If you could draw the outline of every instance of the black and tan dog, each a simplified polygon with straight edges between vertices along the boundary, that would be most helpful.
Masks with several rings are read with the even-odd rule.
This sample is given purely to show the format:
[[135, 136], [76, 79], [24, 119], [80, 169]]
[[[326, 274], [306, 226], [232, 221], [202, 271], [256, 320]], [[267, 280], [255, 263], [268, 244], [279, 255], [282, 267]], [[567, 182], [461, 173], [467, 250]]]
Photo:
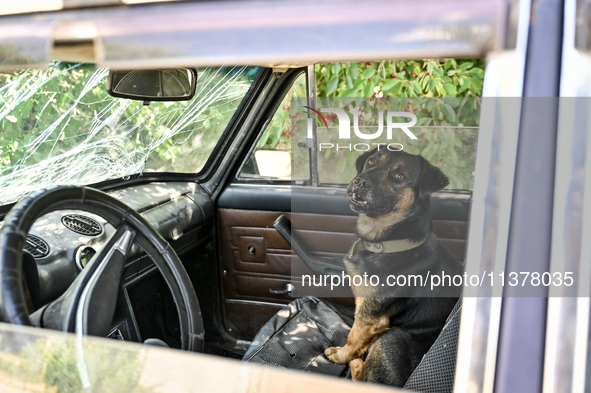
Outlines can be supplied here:
[[[350, 277], [379, 275], [381, 282], [368, 285], [366, 280], [360, 285], [352, 285], [355, 301], [355, 320], [344, 347], [332, 347], [325, 350], [325, 354], [332, 362], [350, 365], [353, 379], [398, 386], [402, 386], [439, 334], [460, 293], [459, 288], [421, 286], [421, 277], [428, 281], [429, 276], [444, 273], [451, 275], [462, 274], [461, 265], [450, 252], [441, 246], [432, 232], [430, 213], [430, 195], [449, 184], [446, 176], [422, 157], [401, 152], [379, 151], [374, 150], [359, 157], [356, 163], [358, 173], [347, 188], [351, 207], [358, 215], [356, 231], [360, 238], [344, 261]], [[363, 357], [371, 346], [364, 360]]]

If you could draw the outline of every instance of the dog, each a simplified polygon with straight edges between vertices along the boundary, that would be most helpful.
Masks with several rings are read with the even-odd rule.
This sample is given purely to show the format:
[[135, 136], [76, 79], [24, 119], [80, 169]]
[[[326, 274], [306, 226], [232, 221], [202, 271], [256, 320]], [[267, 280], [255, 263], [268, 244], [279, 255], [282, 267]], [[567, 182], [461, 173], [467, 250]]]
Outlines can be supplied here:
[[[356, 162], [357, 174], [347, 188], [350, 208], [358, 214], [356, 229], [359, 239], [344, 262], [349, 276], [377, 275], [382, 279], [389, 276], [420, 277], [445, 273], [452, 276], [462, 274], [462, 266], [450, 252], [440, 245], [432, 230], [430, 214], [430, 194], [444, 188], [449, 182], [444, 173], [421, 156], [403, 152], [374, 149], [361, 155]], [[324, 353], [332, 362], [343, 364], [349, 363], [352, 379], [402, 387], [441, 331], [462, 289], [441, 286], [433, 289], [416, 285], [369, 285], [365, 282], [356, 286], [351, 279], [351, 288], [355, 297], [355, 318], [345, 346], [327, 348]]]

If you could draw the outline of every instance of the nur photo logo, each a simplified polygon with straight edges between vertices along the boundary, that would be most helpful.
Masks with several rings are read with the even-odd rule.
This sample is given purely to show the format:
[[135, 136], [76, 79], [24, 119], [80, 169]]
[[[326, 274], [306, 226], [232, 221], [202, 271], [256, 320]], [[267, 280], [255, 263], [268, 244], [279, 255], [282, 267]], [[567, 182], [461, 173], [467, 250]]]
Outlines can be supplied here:
[[[353, 144], [325, 143], [323, 142], [319, 143], [319, 151], [330, 149], [356, 151], [368, 151], [376, 147], [386, 146], [388, 150], [399, 151], [403, 149], [403, 145], [399, 143], [390, 143], [394, 135], [394, 130], [400, 130], [411, 139], [416, 140], [416, 136], [409, 128], [414, 126], [417, 122], [417, 118], [415, 114], [411, 112], [397, 111], [378, 111], [377, 131], [369, 133], [361, 131], [359, 121], [360, 114], [358, 108], [351, 108], [348, 113], [344, 109], [336, 108], [321, 108], [318, 110], [308, 106], [303, 106], [305, 114], [309, 115], [307, 133], [307, 138], [313, 139], [313, 118], [317, 123], [319, 128], [329, 131], [328, 123], [323, 113], [329, 113], [333, 115], [328, 118], [338, 118], [338, 140], [350, 140], [352, 137], [351, 128], [355, 137], [368, 141], [373, 140], [383, 137], [385, 128], [385, 136], [389, 143], [359, 143]], [[396, 119], [409, 119], [411, 120], [402, 122]]]

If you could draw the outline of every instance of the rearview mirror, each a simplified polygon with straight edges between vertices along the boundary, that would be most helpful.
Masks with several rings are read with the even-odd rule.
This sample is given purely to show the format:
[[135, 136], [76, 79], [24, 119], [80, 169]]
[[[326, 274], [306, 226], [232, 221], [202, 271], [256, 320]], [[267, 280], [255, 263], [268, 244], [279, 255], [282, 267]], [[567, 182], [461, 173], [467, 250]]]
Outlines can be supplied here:
[[111, 96], [146, 101], [144, 102], [157, 101], [178, 101], [189, 100], [195, 95], [197, 75], [196, 69], [191, 68], [177, 68], [179, 69], [143, 70], [134, 70], [130, 71], [116, 70], [110, 70], [107, 85], [108, 92]]

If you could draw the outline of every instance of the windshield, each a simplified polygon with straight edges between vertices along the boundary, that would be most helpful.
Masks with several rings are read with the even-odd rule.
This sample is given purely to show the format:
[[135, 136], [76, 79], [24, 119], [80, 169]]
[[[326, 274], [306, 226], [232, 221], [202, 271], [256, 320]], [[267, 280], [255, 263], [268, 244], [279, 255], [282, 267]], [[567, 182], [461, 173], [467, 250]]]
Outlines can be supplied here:
[[45, 69], [0, 74], [0, 204], [11, 203], [34, 191], [54, 185], [77, 185], [92, 184], [111, 179], [126, 179], [133, 175], [149, 172], [197, 173], [202, 170], [256, 76], [259, 68], [239, 67], [211, 67], [198, 69], [197, 92], [193, 100], [178, 102], [152, 102], [145, 106], [143, 102], [109, 96], [106, 91], [108, 70], [88, 64], [53, 62]]

